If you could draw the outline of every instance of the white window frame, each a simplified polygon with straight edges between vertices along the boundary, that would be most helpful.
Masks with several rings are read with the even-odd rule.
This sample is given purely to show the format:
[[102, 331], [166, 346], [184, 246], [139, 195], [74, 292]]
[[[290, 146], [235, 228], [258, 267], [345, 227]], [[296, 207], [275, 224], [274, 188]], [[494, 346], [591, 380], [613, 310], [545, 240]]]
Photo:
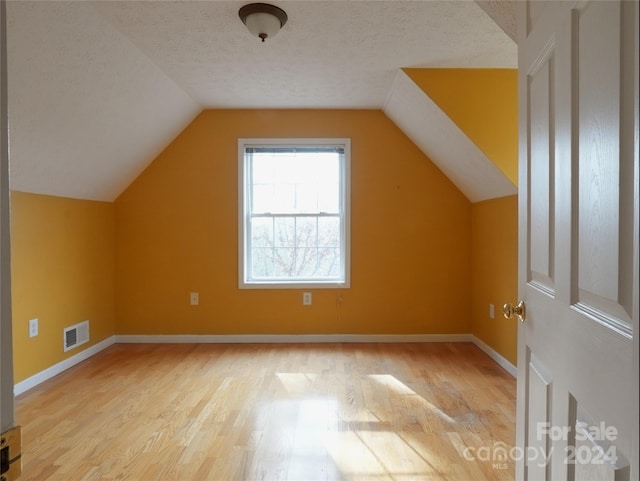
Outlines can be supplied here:
[[[240, 289], [248, 289], [343, 288], [350, 288], [350, 172], [351, 142], [349, 138], [239, 138], [238, 143], [238, 279]], [[342, 215], [341, 232], [341, 257], [343, 261], [340, 280], [298, 280], [286, 281], [281, 279], [275, 280], [253, 280], [249, 278], [248, 247], [250, 243], [249, 232], [249, 209], [250, 195], [248, 191], [249, 175], [245, 151], [246, 147], [278, 147], [284, 147], [307, 146], [339, 146], [344, 148], [344, 159], [342, 165], [340, 190]]]

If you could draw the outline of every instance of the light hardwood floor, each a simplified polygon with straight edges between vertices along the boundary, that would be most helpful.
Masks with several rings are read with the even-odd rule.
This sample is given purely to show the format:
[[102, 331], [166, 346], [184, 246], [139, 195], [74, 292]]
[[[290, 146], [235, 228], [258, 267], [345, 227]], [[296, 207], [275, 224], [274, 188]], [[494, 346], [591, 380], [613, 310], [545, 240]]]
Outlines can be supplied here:
[[18, 397], [16, 411], [23, 430], [23, 480], [94, 481], [121, 480], [151, 481], [262, 480], [385, 480], [406, 481], [429, 480], [513, 480], [514, 463], [485, 460], [500, 447], [509, 449], [514, 444], [515, 408], [515, 380], [474, 345], [467, 343], [403, 344], [299, 344], [222, 345], [208, 344], [144, 345], [117, 344]]

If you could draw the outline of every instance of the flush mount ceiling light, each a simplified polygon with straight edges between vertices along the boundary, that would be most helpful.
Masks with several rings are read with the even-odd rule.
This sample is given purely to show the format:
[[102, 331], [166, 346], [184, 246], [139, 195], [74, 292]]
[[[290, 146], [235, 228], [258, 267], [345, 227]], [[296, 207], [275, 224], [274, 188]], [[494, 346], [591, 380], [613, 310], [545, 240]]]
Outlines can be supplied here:
[[239, 17], [253, 35], [259, 37], [263, 42], [268, 38], [274, 37], [286, 23], [288, 18], [286, 13], [281, 9], [273, 5], [261, 3], [254, 3], [243, 6], [239, 11]]

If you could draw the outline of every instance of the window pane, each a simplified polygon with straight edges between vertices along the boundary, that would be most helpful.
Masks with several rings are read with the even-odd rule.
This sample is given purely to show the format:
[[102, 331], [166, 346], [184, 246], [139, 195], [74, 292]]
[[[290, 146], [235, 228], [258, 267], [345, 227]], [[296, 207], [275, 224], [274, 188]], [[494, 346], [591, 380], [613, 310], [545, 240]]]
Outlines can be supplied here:
[[273, 184], [274, 180], [274, 166], [272, 161], [266, 156], [258, 154], [254, 154], [252, 157], [252, 182], [255, 184]]
[[318, 220], [318, 247], [331, 247], [340, 248], [340, 218], [336, 216], [334, 217], [320, 217]]
[[340, 275], [340, 250], [337, 248], [322, 248], [318, 250], [318, 273], [323, 276], [330, 277], [335, 277]]
[[319, 212], [318, 205], [319, 192], [317, 183], [300, 183], [296, 185], [296, 213], [315, 213]]
[[317, 260], [318, 260], [317, 253], [317, 249], [314, 245], [313, 247], [304, 247], [296, 249], [296, 274], [301, 277], [314, 277], [318, 275]]
[[251, 245], [254, 247], [273, 247], [274, 243], [274, 236], [273, 219], [269, 217], [269, 218], [258, 217], [251, 220]]
[[265, 278], [271, 277], [275, 271], [273, 249], [271, 248], [257, 248], [253, 247], [251, 251], [252, 258], [251, 271], [251, 277], [256, 278], [262, 277]]
[[340, 213], [340, 189], [339, 184], [321, 183], [318, 188], [319, 195], [318, 196], [318, 211], [326, 213]]
[[253, 186], [252, 205], [253, 203], [252, 209], [254, 213], [266, 213], [273, 212], [275, 207], [274, 188], [273, 184], [258, 184]]
[[275, 247], [295, 247], [295, 219], [290, 217], [274, 217], [275, 237]]
[[273, 209], [269, 212], [280, 213], [296, 213], [296, 186], [292, 183], [279, 183], [274, 185], [274, 198]]
[[276, 248], [274, 251], [274, 271], [272, 276], [277, 277], [291, 278], [295, 276], [295, 248]]
[[318, 238], [317, 231], [317, 217], [296, 217], [296, 247], [316, 247]]
[[253, 211], [257, 213], [290, 213], [339, 212], [340, 164], [341, 153], [333, 152], [286, 152], [270, 153], [261, 152], [251, 154], [253, 168], [252, 173]]
[[294, 153], [285, 153], [273, 157], [272, 160], [274, 167], [274, 178], [276, 183], [287, 184], [295, 184], [298, 172], [297, 171], [298, 164]]

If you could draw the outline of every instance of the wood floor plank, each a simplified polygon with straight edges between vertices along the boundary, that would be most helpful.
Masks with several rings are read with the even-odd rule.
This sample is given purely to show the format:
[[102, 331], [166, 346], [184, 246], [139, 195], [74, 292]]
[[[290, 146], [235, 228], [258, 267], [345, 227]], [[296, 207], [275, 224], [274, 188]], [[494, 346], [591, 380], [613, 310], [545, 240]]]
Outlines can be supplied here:
[[17, 417], [23, 431], [23, 480], [108, 481], [232, 481], [275, 480], [302, 481], [325, 480], [366, 481], [467, 480], [501, 481], [514, 478], [513, 462], [496, 463], [477, 455], [479, 447], [489, 454], [495, 445], [514, 446], [515, 380], [471, 343], [391, 344], [273, 344], [237, 345], [203, 344], [149, 345], [117, 344], [18, 397], [16, 404]]

